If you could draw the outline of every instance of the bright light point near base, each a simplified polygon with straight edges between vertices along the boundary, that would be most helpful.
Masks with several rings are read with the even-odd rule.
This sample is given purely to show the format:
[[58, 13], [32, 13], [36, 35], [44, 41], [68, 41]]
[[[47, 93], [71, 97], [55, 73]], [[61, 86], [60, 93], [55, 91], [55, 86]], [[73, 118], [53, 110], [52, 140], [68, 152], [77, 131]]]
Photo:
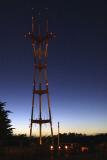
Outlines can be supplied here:
[[66, 144], [65, 147], [66, 151], [68, 148], [68, 146]]
[[58, 146], [59, 151], [61, 148], [61, 146]]
[[54, 148], [51, 144], [50, 149], [50, 150], [54, 150]]

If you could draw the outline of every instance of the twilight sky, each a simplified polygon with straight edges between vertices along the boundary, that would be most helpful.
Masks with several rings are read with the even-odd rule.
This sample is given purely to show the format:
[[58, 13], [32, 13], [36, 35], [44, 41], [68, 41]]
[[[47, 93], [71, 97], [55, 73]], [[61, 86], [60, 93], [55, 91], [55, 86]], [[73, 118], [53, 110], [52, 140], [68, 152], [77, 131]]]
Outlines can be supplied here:
[[[7, 108], [13, 112], [10, 116], [13, 126], [17, 129], [13, 130], [15, 134], [21, 133], [25, 133], [29, 134], [29, 129], [31, 109], [32, 93], [33, 67], [33, 56], [31, 42], [24, 39], [24, 33], [30, 31], [31, 31], [31, 20], [32, 12], [31, 8], [34, 7], [37, 12], [41, 9], [48, 8], [49, 26], [49, 31], [54, 31], [57, 35], [56, 39], [49, 42], [48, 57], [48, 71], [49, 89], [50, 93], [54, 133], [57, 133], [57, 122], [60, 121], [61, 132], [72, 132], [92, 134], [99, 133], [103, 133], [107, 132], [107, 6], [103, 0], [98, 1], [98, 0], [89, 1], [83, 0], [56, 0], [50, 1], [44, 0], [45, 1], [39, 0], [1, 0], [0, 3], [0, 100], [7, 103]], [[48, 134], [48, 124], [44, 128], [44, 134]], [[38, 134], [36, 132], [37, 126], [34, 129], [34, 134]], [[42, 10], [42, 18], [44, 12]]]

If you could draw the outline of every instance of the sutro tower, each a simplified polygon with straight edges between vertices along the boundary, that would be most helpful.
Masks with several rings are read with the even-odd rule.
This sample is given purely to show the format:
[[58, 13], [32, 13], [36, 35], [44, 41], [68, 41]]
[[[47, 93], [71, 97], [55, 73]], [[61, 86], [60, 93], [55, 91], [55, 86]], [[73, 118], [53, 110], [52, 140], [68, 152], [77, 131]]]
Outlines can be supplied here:
[[[51, 110], [49, 92], [48, 86], [47, 69], [47, 64], [48, 48], [48, 44], [49, 40], [51, 40], [56, 37], [55, 34], [56, 33], [50, 32], [48, 30], [48, 19], [46, 15], [45, 20], [45, 33], [41, 32], [40, 23], [39, 21], [37, 24], [37, 20], [34, 14], [32, 17], [32, 32], [27, 32], [29, 33], [25, 34], [25, 38], [29, 38], [31, 39], [34, 56], [34, 69], [33, 84], [33, 88], [32, 105], [31, 115], [30, 130], [30, 137], [32, 134], [32, 128], [33, 124], [38, 124], [39, 126], [40, 144], [42, 144], [42, 125], [46, 123], [49, 123], [50, 125], [52, 140], [52, 144], [53, 142], [53, 132], [52, 123]], [[46, 96], [44, 97], [46, 97], [48, 113], [48, 118], [44, 119], [42, 114], [43, 112], [43, 102], [44, 104], [42, 97], [45, 93]], [[38, 106], [39, 110], [38, 111], [39, 116], [35, 117], [34, 118], [34, 113], [37, 107], [35, 101], [37, 98], [38, 100]]]

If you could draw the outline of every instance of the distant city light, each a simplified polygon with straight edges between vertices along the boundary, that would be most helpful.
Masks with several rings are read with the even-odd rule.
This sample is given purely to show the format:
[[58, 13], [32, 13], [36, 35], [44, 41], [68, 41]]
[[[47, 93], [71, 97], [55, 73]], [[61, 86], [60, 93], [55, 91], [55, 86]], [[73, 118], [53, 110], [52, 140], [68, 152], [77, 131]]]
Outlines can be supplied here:
[[51, 144], [50, 149], [50, 150], [54, 150], [54, 148]]
[[58, 146], [59, 151], [61, 148], [61, 146]]
[[81, 151], [84, 152], [88, 152], [88, 147], [81, 147]]
[[68, 146], [66, 144], [65, 147], [66, 151], [68, 148]]

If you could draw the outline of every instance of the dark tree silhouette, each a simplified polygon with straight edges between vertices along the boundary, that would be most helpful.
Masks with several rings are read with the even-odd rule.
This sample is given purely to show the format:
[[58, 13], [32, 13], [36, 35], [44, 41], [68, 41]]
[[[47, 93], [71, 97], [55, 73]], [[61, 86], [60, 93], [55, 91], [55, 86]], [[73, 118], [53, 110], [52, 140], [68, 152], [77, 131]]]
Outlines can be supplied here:
[[11, 123], [11, 121], [8, 117], [8, 114], [11, 113], [9, 110], [5, 110], [6, 103], [0, 102], [0, 140], [3, 140], [10, 137], [10, 135], [11, 137], [13, 133], [12, 129], [13, 130]]

